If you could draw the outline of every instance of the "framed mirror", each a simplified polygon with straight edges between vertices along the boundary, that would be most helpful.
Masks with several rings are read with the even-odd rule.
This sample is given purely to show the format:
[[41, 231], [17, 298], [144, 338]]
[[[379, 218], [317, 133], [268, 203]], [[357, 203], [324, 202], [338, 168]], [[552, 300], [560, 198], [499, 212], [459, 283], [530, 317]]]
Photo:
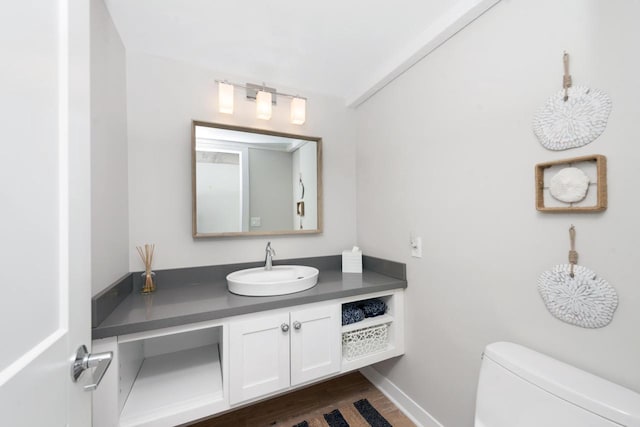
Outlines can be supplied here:
[[192, 229], [194, 238], [207, 237], [258, 235], [307, 234], [322, 233], [322, 138], [297, 135], [221, 124], [192, 121]]

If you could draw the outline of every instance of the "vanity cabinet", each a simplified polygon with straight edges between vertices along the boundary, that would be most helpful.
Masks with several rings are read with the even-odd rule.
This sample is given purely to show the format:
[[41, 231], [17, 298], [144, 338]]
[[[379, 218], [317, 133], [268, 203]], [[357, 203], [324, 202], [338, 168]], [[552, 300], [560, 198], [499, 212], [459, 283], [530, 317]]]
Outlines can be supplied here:
[[235, 404], [263, 396], [339, 372], [341, 357], [340, 330], [340, 304], [333, 303], [292, 311], [285, 311], [262, 315], [256, 315], [229, 322], [230, 359], [230, 405]]
[[[230, 410], [337, 375], [358, 369], [404, 353], [404, 289], [394, 289], [375, 293], [363, 294], [277, 309], [246, 314], [94, 340], [92, 352], [113, 351], [113, 361], [98, 388], [93, 393], [93, 427], [128, 427], [141, 426], [168, 427], [182, 424]], [[385, 302], [387, 309], [384, 314], [345, 326], [341, 325], [342, 305], [377, 297]]]

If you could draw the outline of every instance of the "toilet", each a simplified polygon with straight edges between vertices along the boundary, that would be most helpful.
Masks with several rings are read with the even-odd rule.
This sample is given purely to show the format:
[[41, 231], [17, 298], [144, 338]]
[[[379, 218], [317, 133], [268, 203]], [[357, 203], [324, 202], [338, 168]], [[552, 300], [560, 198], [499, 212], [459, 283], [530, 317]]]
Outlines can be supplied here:
[[516, 344], [505, 342], [497, 342], [487, 346], [484, 352], [477, 391], [475, 421], [475, 427], [614, 427], [619, 426], [640, 427], [640, 394], [564, 363]]

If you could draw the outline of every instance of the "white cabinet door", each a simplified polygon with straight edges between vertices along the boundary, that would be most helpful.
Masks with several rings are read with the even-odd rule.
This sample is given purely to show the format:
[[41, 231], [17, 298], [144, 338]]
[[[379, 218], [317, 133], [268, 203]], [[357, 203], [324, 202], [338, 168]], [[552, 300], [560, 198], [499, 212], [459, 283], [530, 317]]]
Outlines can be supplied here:
[[230, 367], [230, 404], [234, 404], [272, 393], [296, 385], [339, 372], [341, 359], [340, 304], [333, 304], [324, 306], [274, 314], [255, 317], [229, 323]]
[[90, 184], [89, 2], [81, 0], [4, 2], [0, 16], [0, 50], [3, 56], [0, 71], [0, 135], [0, 198], [2, 205], [0, 216], [0, 284], [3, 294], [0, 304], [0, 336], [3, 340], [0, 355], [0, 425], [13, 427], [50, 426], [87, 427], [91, 422], [91, 394], [82, 389], [87, 373], [76, 383], [72, 382], [70, 373], [72, 356], [81, 344], [90, 345], [90, 260]]
[[290, 383], [289, 372], [289, 312], [260, 316], [230, 323], [229, 327], [230, 367], [230, 403], [234, 404], [274, 392], [288, 387]]
[[291, 385], [298, 385], [328, 375], [339, 372], [341, 357], [341, 335], [340, 328], [341, 324], [340, 307], [339, 303], [333, 305], [295, 311], [290, 313], [291, 325]]

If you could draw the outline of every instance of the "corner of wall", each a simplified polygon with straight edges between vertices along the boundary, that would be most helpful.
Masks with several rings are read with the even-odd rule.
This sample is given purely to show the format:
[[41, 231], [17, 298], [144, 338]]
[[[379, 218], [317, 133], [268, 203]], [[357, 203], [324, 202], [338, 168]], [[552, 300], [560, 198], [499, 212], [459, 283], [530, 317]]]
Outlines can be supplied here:
[[378, 372], [372, 365], [359, 370], [363, 375], [390, 400], [412, 421], [419, 427], [444, 427], [441, 423], [418, 404], [405, 393], [398, 386]]
[[91, 223], [91, 271], [92, 295], [96, 294], [108, 286], [119, 277], [128, 272], [128, 240], [129, 230], [128, 211], [127, 130], [126, 75], [125, 48], [103, 0], [91, 0], [91, 85]]

